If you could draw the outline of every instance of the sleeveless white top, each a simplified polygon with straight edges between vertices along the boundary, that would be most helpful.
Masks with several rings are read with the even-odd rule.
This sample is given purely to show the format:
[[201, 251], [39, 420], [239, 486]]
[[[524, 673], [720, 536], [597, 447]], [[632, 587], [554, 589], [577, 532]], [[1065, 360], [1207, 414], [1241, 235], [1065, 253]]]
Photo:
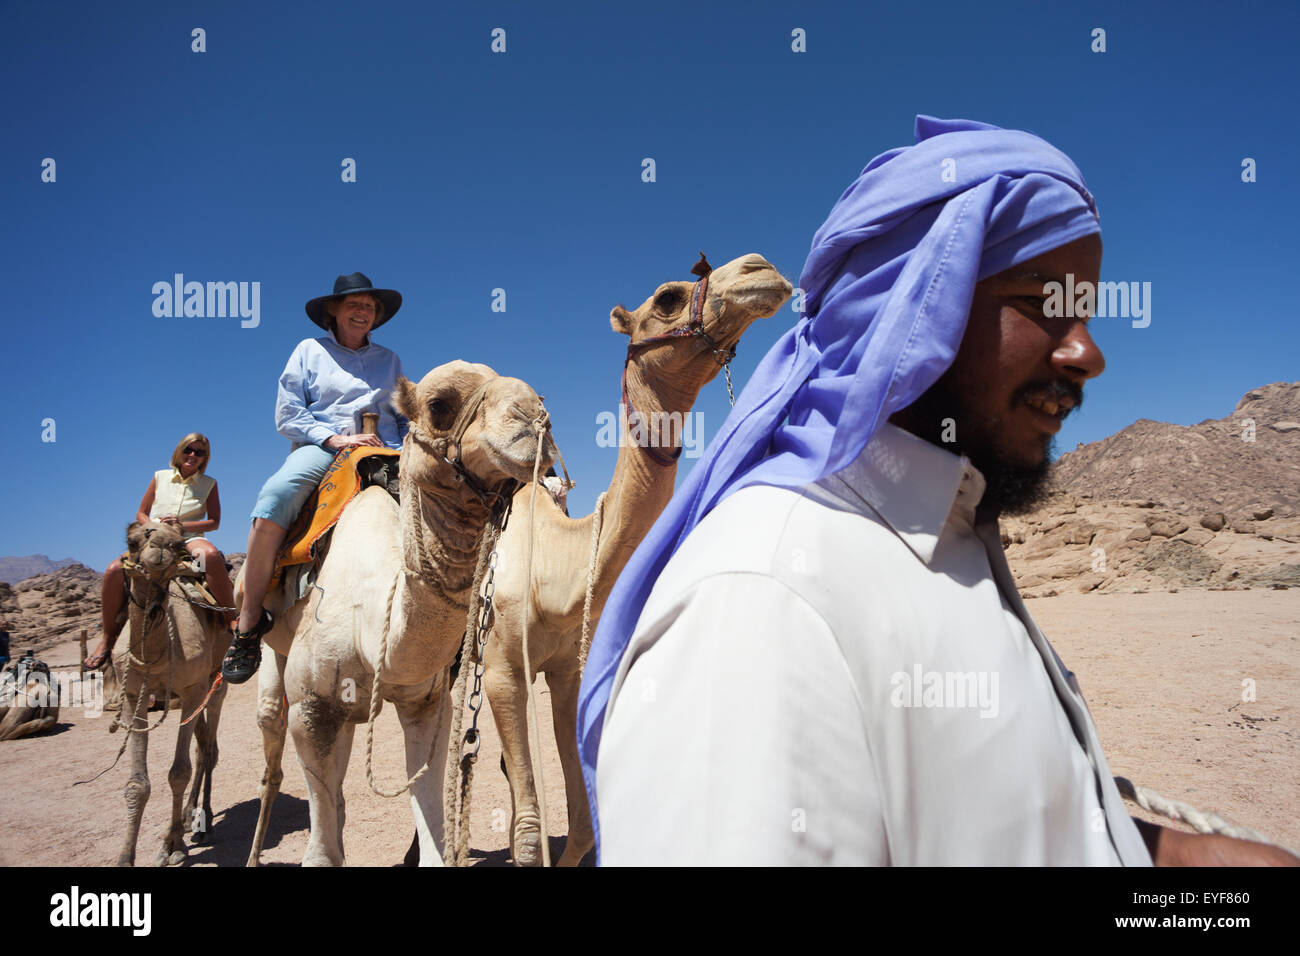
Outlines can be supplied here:
[[[216, 483], [215, 479], [197, 471], [186, 480], [175, 467], [156, 471], [154, 478], [155, 489], [154, 502], [149, 514], [152, 520], [173, 516], [185, 521], [201, 519], [207, 511], [206, 500]], [[204, 537], [202, 531], [185, 534], [185, 540]]]

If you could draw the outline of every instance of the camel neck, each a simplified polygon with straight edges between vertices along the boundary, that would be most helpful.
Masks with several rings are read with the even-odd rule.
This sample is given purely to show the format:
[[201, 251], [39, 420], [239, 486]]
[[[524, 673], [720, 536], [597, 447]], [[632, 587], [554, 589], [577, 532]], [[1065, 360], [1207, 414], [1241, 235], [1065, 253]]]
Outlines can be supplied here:
[[[686, 419], [699, 389], [688, 390], [661, 382], [651, 384], [642, 370], [641, 361], [632, 361], [626, 367], [627, 394], [638, 414], [638, 421], [631, 421], [628, 415], [621, 416], [619, 452], [612, 481], [606, 495], [597, 551], [593, 596], [593, 618], [597, 615], [619, 574], [672, 496], [677, 472], [676, 458], [665, 462], [668, 453], [681, 449]], [[656, 458], [642, 445], [654, 441], [662, 455]]]
[[426, 489], [403, 467], [401, 474], [401, 518], [403, 565], [408, 584], [417, 589], [422, 586], [453, 604], [459, 604], [471, 585], [479, 546], [487, 518], [487, 509], [464, 485], [452, 482]]

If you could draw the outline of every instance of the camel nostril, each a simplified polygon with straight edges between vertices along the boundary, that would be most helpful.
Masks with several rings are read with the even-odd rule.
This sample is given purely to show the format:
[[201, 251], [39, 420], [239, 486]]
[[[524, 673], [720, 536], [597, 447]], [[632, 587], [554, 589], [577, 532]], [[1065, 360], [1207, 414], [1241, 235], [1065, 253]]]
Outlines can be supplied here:
[[752, 253], [747, 255], [741, 260], [740, 269], [741, 273], [747, 273], [765, 270], [774, 268], [762, 255]]

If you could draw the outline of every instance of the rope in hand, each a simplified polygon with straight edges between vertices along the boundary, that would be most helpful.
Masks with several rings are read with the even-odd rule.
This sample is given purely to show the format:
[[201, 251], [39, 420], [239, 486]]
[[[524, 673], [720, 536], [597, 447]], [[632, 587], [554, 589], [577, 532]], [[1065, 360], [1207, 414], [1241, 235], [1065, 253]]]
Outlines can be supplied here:
[[1113, 778], [1121, 796], [1148, 811], [1172, 820], [1185, 822], [1200, 834], [1217, 834], [1244, 840], [1278, 846], [1300, 857], [1300, 852], [1284, 845], [1275, 843], [1253, 829], [1232, 824], [1212, 812], [1203, 812], [1185, 803], [1168, 798], [1148, 788], [1137, 786], [1126, 778], [1117, 775]]

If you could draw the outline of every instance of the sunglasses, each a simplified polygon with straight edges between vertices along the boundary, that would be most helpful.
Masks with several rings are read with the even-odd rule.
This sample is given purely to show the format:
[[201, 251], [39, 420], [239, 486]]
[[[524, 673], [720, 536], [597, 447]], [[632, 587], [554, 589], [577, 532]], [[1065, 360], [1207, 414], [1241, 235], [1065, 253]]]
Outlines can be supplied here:
[[187, 455], [193, 454], [202, 457], [206, 457], [206, 451], [205, 449], [189, 446], [184, 449], [184, 454]]

